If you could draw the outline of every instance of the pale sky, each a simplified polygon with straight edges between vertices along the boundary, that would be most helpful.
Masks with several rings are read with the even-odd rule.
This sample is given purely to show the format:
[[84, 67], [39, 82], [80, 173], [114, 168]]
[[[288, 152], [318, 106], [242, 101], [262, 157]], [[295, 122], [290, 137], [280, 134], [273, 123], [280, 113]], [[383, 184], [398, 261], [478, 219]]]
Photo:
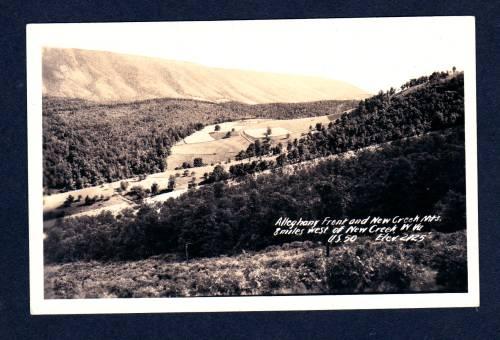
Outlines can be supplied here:
[[76, 48], [100, 50], [194, 62], [208, 66], [316, 76], [346, 81], [372, 93], [387, 89], [392, 86], [396, 88], [411, 78], [429, 74], [436, 70], [446, 70], [455, 65], [460, 71], [470, 64], [471, 50], [463, 40], [472, 34], [473, 19], [469, 17], [427, 17], [421, 18], [336, 19], [249, 21], [185, 22], [93, 24], [51, 24], [37, 25], [39, 43], [43, 46]]

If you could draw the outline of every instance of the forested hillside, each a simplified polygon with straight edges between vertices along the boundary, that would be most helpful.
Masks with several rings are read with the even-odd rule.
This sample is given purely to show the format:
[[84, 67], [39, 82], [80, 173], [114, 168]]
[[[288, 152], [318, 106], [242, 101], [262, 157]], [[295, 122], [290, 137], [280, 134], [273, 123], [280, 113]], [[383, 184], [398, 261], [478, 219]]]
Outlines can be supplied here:
[[46, 191], [55, 190], [71, 190], [126, 178], [138, 175], [163, 171], [170, 147], [178, 141], [206, 125], [244, 118], [257, 117], [280, 119], [332, 114], [336, 115], [355, 106], [354, 101], [328, 101], [294, 104], [268, 104], [250, 105], [233, 102], [222, 103], [177, 99], [157, 99], [128, 103], [100, 104], [79, 99], [68, 99], [49, 97], [43, 97], [43, 131], [44, 187]]
[[[423, 77], [409, 82], [403, 86], [405, 91], [398, 93], [393, 89], [361, 101], [355, 110], [345, 114], [341, 117], [327, 126], [319, 125], [313, 127], [308, 135], [303, 138], [287, 143], [285, 153], [278, 158], [279, 165], [288, 162], [296, 162], [357, 149], [376, 144], [422, 134], [430, 131], [443, 129], [464, 124], [464, 91], [463, 72], [451, 75], [445, 72], [436, 72], [428, 77]], [[239, 159], [276, 153], [273, 149], [260, 144], [258, 148], [253, 144], [238, 155]], [[413, 88], [408, 85], [413, 84]]]
[[50, 262], [63, 262], [83, 260], [119, 260], [142, 259], [156, 254], [173, 253], [183, 254], [188, 243], [190, 255], [199, 257], [236, 254], [244, 250], [256, 250], [288, 240], [273, 237], [273, 223], [280, 217], [311, 219], [329, 216], [333, 218], [377, 216], [407, 216], [427, 214], [437, 214], [443, 216], [443, 221], [435, 226], [438, 231], [449, 232], [465, 228], [465, 187], [464, 132], [462, 126], [388, 144], [374, 151], [362, 151], [356, 157], [346, 158], [341, 157], [289, 173], [273, 173], [256, 177], [244, 176], [238, 185], [229, 185], [221, 181], [192, 190], [175, 200], [171, 199], [158, 207], [144, 205], [135, 215], [132, 211], [124, 212], [115, 218], [109, 213], [94, 217], [69, 218], [46, 230], [45, 250], [46, 260]]

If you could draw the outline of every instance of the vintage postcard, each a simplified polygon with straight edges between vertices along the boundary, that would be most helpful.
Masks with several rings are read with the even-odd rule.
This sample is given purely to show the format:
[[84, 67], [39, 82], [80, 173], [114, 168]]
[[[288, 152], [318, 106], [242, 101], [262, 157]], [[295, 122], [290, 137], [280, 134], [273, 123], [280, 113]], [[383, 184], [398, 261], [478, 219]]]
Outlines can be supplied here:
[[479, 306], [474, 17], [468, 17], [385, 18], [139, 23], [35, 24], [27, 26], [29, 170], [30, 282], [31, 314], [257, 311], [449, 307]]

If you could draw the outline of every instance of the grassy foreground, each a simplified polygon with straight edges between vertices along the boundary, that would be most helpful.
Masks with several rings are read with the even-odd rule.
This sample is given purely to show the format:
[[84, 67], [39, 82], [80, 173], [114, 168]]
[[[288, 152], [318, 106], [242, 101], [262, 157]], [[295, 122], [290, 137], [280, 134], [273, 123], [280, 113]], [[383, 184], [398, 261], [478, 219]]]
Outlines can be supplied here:
[[188, 262], [173, 259], [168, 256], [156, 256], [145, 260], [125, 262], [77, 262], [45, 266], [45, 298], [107, 298], [200, 296], [319, 294], [373, 293], [439, 291], [457, 292], [467, 290], [466, 245], [465, 231], [446, 234], [430, 232], [424, 241], [419, 243], [407, 242], [382, 243], [366, 239], [353, 244], [344, 244], [333, 248], [329, 258], [324, 258], [324, 248], [319, 244], [307, 241], [268, 247], [262, 251], [254, 253], [245, 253], [238, 256], [195, 259]]

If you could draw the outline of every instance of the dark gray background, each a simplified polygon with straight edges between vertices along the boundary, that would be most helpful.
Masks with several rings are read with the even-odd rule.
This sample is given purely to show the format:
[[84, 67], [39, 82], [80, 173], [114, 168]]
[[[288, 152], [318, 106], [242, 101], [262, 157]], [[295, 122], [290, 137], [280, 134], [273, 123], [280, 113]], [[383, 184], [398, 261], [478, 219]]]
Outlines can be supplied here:
[[[206, 0], [158, 1], [117, 0], [113, 1], [16, 1], [0, 0], [0, 40], [1, 109], [0, 216], [0, 339], [47, 339], [204, 338], [313, 339], [322, 338], [415, 339], [500, 338], [499, 253], [500, 204], [499, 185], [499, 132], [500, 123], [497, 97], [500, 92], [498, 58], [500, 14], [498, 1], [361, 1], [357, 0], [335, 1], [259, 1], [237, 0], [216, 1]], [[476, 15], [477, 64], [478, 137], [481, 307], [476, 309], [449, 309], [295, 312], [263, 312], [247, 313], [98, 315], [76, 316], [30, 316], [29, 309], [27, 183], [26, 79], [25, 66], [25, 27], [26, 23], [209, 20], [396, 16], [426, 16], [431, 15]]]

